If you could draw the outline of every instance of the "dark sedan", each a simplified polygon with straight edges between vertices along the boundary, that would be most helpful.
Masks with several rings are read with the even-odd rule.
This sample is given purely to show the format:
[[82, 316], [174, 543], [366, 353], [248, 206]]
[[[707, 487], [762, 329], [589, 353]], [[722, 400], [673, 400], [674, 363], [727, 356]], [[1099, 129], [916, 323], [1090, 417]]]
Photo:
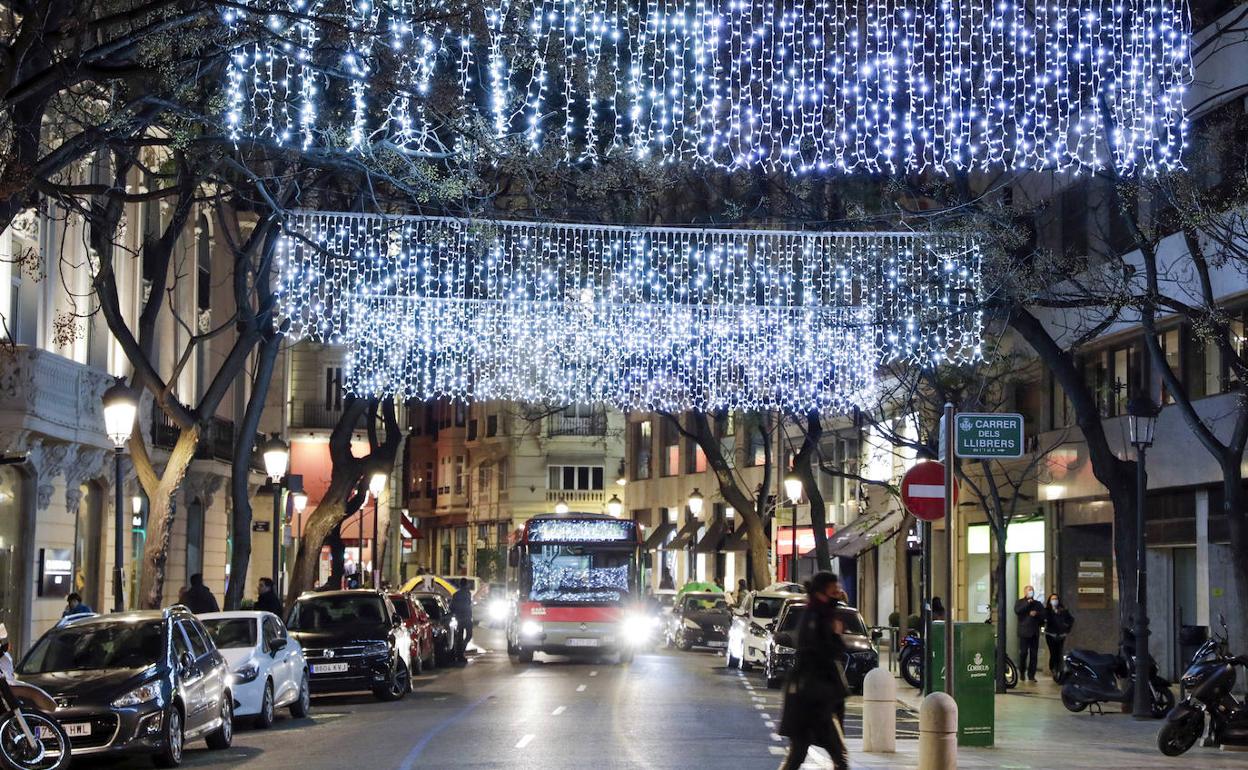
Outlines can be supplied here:
[[[868, 631], [860, 612], [854, 607], [838, 606], [835, 611], [842, 624], [841, 640], [846, 650], [843, 661], [847, 680], [852, 690], [861, 692], [866, 673], [880, 665], [875, 636]], [[796, 639], [801, 615], [806, 605], [805, 601], [791, 601], [786, 603], [769, 636], [765, 673], [768, 687], [778, 687], [791, 668], [795, 657]]]
[[705, 647], [720, 649], [726, 647], [728, 631], [731, 624], [731, 612], [722, 593], [700, 592], [679, 595], [670, 617], [667, 634], [668, 646], [675, 646], [682, 650], [688, 650], [694, 647]]
[[412, 592], [409, 597], [424, 609], [433, 625], [433, 636], [436, 659], [439, 665], [446, 665], [450, 663], [454, 654], [455, 637], [458, 627], [458, 620], [451, 614], [448, 601], [442, 594], [433, 592]]
[[379, 700], [398, 700], [405, 696], [411, 685], [411, 641], [408, 629], [384, 592], [364, 589], [303, 593], [291, 610], [287, 625], [289, 633], [303, 647], [309, 667], [311, 690], [316, 694], [370, 689]]
[[229, 689], [229, 668], [200, 622], [181, 605], [164, 610], [90, 616], [51, 629], [38, 640], [16, 668], [20, 680], [45, 689], [57, 702], [56, 716], [70, 737], [73, 756], [96, 755], [148, 754], [159, 767], [173, 767], [181, 764], [185, 743], [204, 737], [212, 750], [229, 748], [233, 733], [233, 699]]

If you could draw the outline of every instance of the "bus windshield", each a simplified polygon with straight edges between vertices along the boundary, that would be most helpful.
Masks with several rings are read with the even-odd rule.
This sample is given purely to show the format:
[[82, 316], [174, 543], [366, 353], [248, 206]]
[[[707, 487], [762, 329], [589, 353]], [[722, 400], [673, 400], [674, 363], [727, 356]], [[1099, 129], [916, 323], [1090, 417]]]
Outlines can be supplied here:
[[629, 596], [634, 580], [634, 548], [589, 544], [541, 544], [529, 548], [529, 571], [526, 589], [530, 601], [543, 602], [595, 603], [613, 603], [623, 601]]

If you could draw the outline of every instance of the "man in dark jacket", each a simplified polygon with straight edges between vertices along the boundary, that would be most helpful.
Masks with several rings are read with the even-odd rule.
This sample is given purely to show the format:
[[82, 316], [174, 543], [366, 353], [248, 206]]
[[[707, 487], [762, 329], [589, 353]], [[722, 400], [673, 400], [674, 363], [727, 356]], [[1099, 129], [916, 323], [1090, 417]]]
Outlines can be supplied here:
[[254, 607], [258, 611], [265, 611], [270, 612], [278, 616], [279, 618], [283, 616], [283, 606], [281, 601], [274, 589], [273, 579], [266, 577], [259, 578], [258, 589], [258, 597]]
[[472, 639], [473, 621], [472, 598], [470, 584], [467, 579], [459, 579], [457, 589], [451, 598], [450, 607], [451, 614], [456, 618], [458, 625], [454, 655], [455, 659], [462, 662], [466, 662], [466, 645]]
[[1039, 636], [1044, 618], [1044, 605], [1035, 598], [1035, 588], [1029, 585], [1024, 588], [1024, 596], [1017, 601], [1014, 609], [1018, 623], [1018, 632], [1020, 644], [1019, 675], [1034, 683], [1037, 664]]
[[790, 737], [790, 749], [780, 770], [798, 770], [803, 764], [812, 745], [820, 746], [828, 752], [836, 770], [848, 770], [848, 754], [841, 723], [848, 686], [840, 661], [844, 653], [844, 646], [840, 636], [845, 627], [837, 614], [838, 598], [841, 592], [837, 576], [827, 572], [818, 572], [808, 583], [809, 602], [800, 619], [796, 642], [796, 656], [793, 668], [785, 684], [784, 702], [779, 734]]
[[190, 586], [185, 595], [185, 604], [190, 611], [196, 615], [213, 612], [219, 612], [219, 605], [210, 590], [203, 583], [202, 574], [197, 573], [190, 576]]

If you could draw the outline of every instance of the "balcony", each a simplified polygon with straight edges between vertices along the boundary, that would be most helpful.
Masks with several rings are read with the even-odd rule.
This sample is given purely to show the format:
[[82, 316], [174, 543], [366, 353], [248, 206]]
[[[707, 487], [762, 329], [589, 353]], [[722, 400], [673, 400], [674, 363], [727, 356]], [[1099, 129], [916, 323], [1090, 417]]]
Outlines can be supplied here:
[[114, 380], [107, 373], [49, 352], [26, 346], [16, 346], [0, 366], [0, 433], [16, 435], [21, 431], [32, 431], [65, 441], [74, 441], [111, 448], [112, 444], [105, 435], [101, 396]]
[[548, 436], [605, 436], [607, 424], [606, 412], [600, 411], [585, 415], [579, 415], [573, 416], [561, 413], [548, 417]]
[[[311, 401], [299, 403], [292, 403], [290, 425], [291, 429], [318, 429], [331, 430], [336, 427], [343, 414], [342, 408], [332, 408], [327, 406], [322, 402]], [[354, 429], [363, 429], [365, 425], [363, 416]]]
[[607, 498], [605, 490], [546, 490], [546, 501], [553, 504], [561, 500], [568, 503], [570, 507], [575, 508], [575, 504], [582, 503], [605, 504]]
[[[232, 421], [214, 416], [204, 427], [197, 445], [195, 455], [195, 459], [213, 459], [225, 462], [232, 462], [237, 435], [236, 427]], [[151, 439], [153, 446], [170, 450], [177, 441], [180, 429], [157, 405], [153, 404], [151, 419]], [[264, 441], [264, 434], [256, 433], [247, 449], [250, 453], [250, 464], [253, 470], [264, 472], [262, 458], [253, 449]]]

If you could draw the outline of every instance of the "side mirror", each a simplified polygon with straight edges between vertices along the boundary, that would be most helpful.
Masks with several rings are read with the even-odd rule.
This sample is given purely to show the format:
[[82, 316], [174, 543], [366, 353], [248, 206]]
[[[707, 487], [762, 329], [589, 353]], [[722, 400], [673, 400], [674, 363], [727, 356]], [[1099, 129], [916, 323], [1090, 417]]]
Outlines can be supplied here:
[[883, 630], [876, 628], [871, 630], [871, 637], [874, 642], [879, 642], [883, 637]]
[[184, 652], [179, 656], [178, 661], [180, 672], [184, 674], [188, 673], [194, 669], [195, 662], [193, 657], [190, 652]]
[[774, 635], [774, 639], [776, 644], [788, 647], [794, 647], [794, 640], [792, 634], [789, 632], [781, 632]]
[[281, 650], [287, 647], [288, 641], [286, 638], [275, 638], [270, 643], [270, 650], [271, 654], [276, 655]]

